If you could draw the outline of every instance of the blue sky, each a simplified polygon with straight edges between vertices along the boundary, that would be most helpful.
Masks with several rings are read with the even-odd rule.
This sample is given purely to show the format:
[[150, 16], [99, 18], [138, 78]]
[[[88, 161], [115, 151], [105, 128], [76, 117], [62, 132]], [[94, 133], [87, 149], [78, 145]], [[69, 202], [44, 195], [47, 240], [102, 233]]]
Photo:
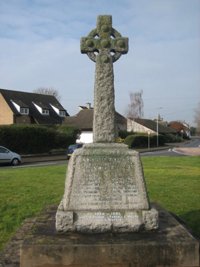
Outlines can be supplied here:
[[129, 93], [143, 90], [143, 97], [145, 118], [155, 118], [158, 113], [166, 120], [184, 120], [194, 126], [194, 110], [200, 100], [200, 0], [194, 0], [67, 0], [0, 0], [0, 88], [32, 92], [35, 88], [44, 87], [52, 87], [58, 90], [61, 97], [61, 103], [72, 116], [78, 112], [78, 106], [93, 101], [93, 94], [95, 65], [87, 56], [80, 53], [80, 38], [85, 36], [96, 27], [96, 19], [98, 15], [112, 15], [114, 28], [124, 36], [129, 38], [129, 52], [121, 57], [114, 65], [115, 81], [115, 102], [116, 110], [122, 114], [126, 114], [129, 101]]

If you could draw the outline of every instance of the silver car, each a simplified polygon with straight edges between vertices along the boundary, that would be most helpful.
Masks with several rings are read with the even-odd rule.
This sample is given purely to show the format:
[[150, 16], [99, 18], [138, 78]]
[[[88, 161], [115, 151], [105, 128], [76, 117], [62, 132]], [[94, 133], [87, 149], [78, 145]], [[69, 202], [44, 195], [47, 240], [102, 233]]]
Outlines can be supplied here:
[[11, 164], [15, 166], [20, 164], [21, 162], [21, 156], [18, 154], [2, 146], [0, 146], [0, 164]]

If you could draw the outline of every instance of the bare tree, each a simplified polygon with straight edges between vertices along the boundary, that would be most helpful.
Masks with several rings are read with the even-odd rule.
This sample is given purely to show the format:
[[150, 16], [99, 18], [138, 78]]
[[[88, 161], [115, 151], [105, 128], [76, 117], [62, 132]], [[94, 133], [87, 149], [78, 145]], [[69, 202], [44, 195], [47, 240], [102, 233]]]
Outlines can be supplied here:
[[196, 124], [197, 128], [196, 126], [197, 133], [200, 133], [200, 103], [199, 101], [197, 108], [195, 110], [195, 116], [194, 120]]
[[61, 98], [59, 94], [58, 90], [52, 87], [42, 87], [38, 88], [32, 91], [35, 93], [41, 94], [50, 95], [54, 96], [56, 99], [60, 101]]
[[133, 93], [132, 92], [129, 94], [130, 98], [130, 104], [128, 106], [128, 115], [127, 113], [128, 118], [134, 119], [137, 118], [142, 118], [143, 116], [143, 106], [144, 108], [143, 100], [142, 96], [143, 92], [141, 89], [140, 91]]

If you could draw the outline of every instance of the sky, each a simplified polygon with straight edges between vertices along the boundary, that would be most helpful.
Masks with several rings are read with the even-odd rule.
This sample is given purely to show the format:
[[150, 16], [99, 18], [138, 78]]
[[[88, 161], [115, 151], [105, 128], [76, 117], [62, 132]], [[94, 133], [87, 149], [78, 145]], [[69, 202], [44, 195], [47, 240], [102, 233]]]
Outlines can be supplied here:
[[183, 120], [195, 127], [194, 114], [200, 100], [200, 0], [194, 0], [53, 0], [0, 0], [0, 88], [13, 90], [30, 92], [41, 87], [57, 89], [61, 98], [60, 102], [70, 115], [75, 115], [78, 111], [78, 106], [89, 102], [93, 103], [93, 97], [95, 73], [95, 63], [88, 58], [86, 54], [80, 54], [80, 38], [88, 35], [90, 31], [96, 27], [96, 20], [98, 15], [112, 15], [113, 28], [120, 32], [122, 36], [129, 38], [129, 52], [114, 63], [115, 87], [115, 109], [123, 115], [127, 114], [131, 93], [143, 91], [144, 117], [148, 119], [153, 119], [160, 115], [165, 121]]

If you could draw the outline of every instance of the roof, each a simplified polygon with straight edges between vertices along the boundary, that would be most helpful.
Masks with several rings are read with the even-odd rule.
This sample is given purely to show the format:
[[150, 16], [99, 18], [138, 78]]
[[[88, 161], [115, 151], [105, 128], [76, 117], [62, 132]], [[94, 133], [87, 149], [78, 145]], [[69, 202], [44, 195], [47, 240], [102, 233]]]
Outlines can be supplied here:
[[[148, 119], [141, 119], [137, 118], [139, 119], [134, 119], [134, 121], [156, 132], [157, 132], [157, 121], [155, 121]], [[164, 134], [175, 134], [176, 132], [175, 130], [169, 127], [167, 127], [159, 123], [159, 133]]]
[[12, 99], [12, 101], [13, 101], [21, 107], [26, 108], [28, 108], [28, 105], [22, 102], [21, 100], [17, 99]]
[[81, 109], [75, 116], [67, 117], [66, 116], [64, 123], [68, 125], [69, 126], [75, 127], [79, 129], [86, 130], [91, 130], [93, 127], [93, 109]]
[[169, 127], [170, 127], [176, 130], [176, 131], [187, 130], [189, 129], [189, 126], [184, 123], [177, 121], [172, 121], [169, 123]]
[[[88, 109], [85, 108], [81, 110], [74, 116], [68, 117], [65, 118], [65, 122], [63, 122], [69, 126], [75, 127], [82, 130], [92, 130], [93, 126], [93, 108]], [[126, 118], [122, 116], [122, 115], [117, 112], [116, 113], [116, 123], [118, 124], [122, 124], [126, 123]]]
[[[41, 124], [58, 124], [62, 123], [63, 119], [62, 117], [61, 117], [55, 112], [50, 104], [51, 104], [60, 110], [65, 111], [66, 111], [56, 98], [54, 96], [34, 93], [25, 92], [9, 90], [5, 89], [0, 89], [0, 92], [4, 98], [8, 105], [12, 111], [16, 116], [21, 116], [20, 112], [19, 112], [13, 104], [12, 101], [19, 105], [21, 107], [25, 107], [29, 108], [29, 116], [30, 116], [34, 119], [36, 123]], [[49, 115], [47, 116], [41, 114], [37, 109], [34, 104], [34, 103], [44, 109], [44, 108], [49, 110]], [[70, 115], [66, 112], [66, 117]]]

